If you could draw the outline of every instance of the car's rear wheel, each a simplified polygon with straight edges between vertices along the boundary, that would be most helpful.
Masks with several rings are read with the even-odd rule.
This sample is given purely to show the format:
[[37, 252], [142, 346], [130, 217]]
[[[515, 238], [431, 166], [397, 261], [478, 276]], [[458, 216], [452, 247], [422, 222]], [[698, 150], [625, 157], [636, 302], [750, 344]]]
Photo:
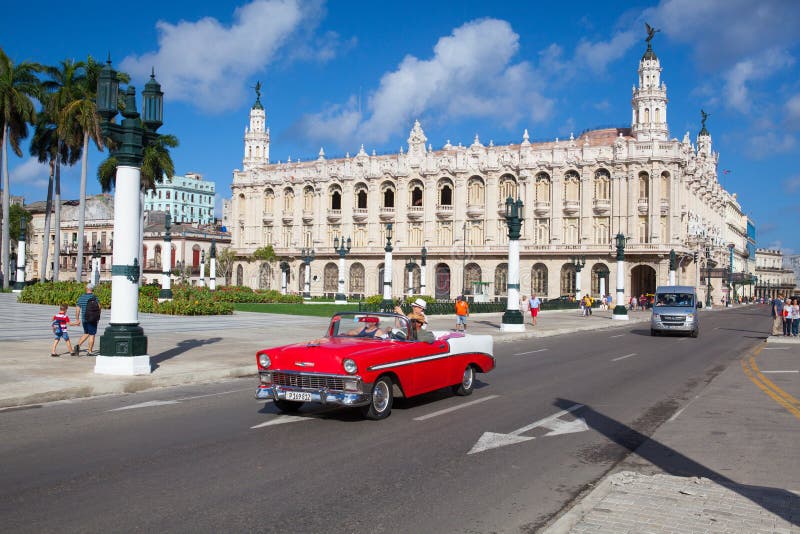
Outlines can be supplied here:
[[474, 389], [475, 375], [475, 369], [469, 364], [465, 369], [463, 374], [461, 383], [456, 385], [452, 386], [452, 390], [456, 395], [465, 396], [471, 395]]
[[373, 420], [378, 420], [386, 418], [390, 415], [393, 402], [393, 384], [391, 379], [387, 376], [383, 376], [374, 383], [371, 394], [371, 400], [369, 405], [362, 407], [362, 413], [365, 418]]
[[274, 404], [280, 411], [290, 413], [294, 413], [300, 410], [304, 403], [300, 402], [290, 401], [278, 399], [279, 400], [274, 400]]

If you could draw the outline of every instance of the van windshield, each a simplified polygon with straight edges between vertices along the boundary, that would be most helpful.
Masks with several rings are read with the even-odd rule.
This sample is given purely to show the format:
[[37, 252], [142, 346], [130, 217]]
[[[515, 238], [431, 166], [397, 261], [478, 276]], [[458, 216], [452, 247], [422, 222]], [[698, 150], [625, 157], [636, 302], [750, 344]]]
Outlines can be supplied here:
[[656, 306], [667, 307], [691, 307], [695, 305], [694, 300], [694, 295], [691, 293], [658, 293], [656, 296]]

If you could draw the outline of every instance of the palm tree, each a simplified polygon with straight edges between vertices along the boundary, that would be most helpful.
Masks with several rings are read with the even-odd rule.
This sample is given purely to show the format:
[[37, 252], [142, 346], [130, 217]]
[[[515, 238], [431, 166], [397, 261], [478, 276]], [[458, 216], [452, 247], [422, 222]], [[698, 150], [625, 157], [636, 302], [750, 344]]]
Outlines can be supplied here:
[[84, 66], [84, 76], [77, 80], [77, 92], [74, 99], [68, 103], [62, 111], [59, 122], [59, 134], [67, 140], [68, 144], [75, 146], [81, 142], [81, 175], [78, 220], [78, 234], [76, 268], [76, 280], [80, 282], [82, 277], [84, 241], [87, 171], [89, 140], [93, 141], [100, 151], [103, 147], [103, 140], [96, 103], [96, 91], [99, 74], [102, 67], [90, 55]]
[[[40, 269], [40, 281], [46, 281], [50, 245], [51, 219], [53, 208], [53, 193], [56, 164], [72, 165], [80, 158], [80, 153], [70, 149], [68, 145], [59, 141], [55, 120], [48, 112], [49, 106], [47, 102], [48, 95], [44, 93], [43, 98], [43, 110], [38, 114], [35, 128], [30, 147], [30, 155], [36, 157], [40, 163], [49, 163], [50, 170], [48, 184]], [[60, 243], [55, 243], [56, 249]]]
[[2, 288], [7, 289], [9, 285], [9, 275], [12, 268], [9, 264], [10, 236], [9, 230], [10, 198], [10, 181], [8, 169], [8, 154], [7, 147], [9, 143], [17, 156], [23, 156], [18, 142], [28, 136], [28, 124], [35, 120], [36, 114], [33, 98], [37, 98], [40, 93], [40, 83], [35, 73], [42, 69], [38, 64], [26, 61], [15, 65], [5, 52], [0, 47], [0, 121], [2, 121], [2, 150], [1, 154], [3, 181], [2, 210], [3, 214], [1, 259], [3, 272]]
[[[57, 152], [62, 153], [67, 139], [74, 139], [76, 136], [74, 132], [67, 132], [64, 126], [64, 111], [79, 95], [80, 85], [85, 76], [85, 64], [68, 59], [60, 62], [59, 66], [49, 66], [44, 69], [48, 79], [42, 82], [42, 86], [48, 94], [46, 101], [48, 114], [54, 119], [57, 136]], [[61, 234], [60, 218], [61, 212], [61, 182], [60, 178], [61, 158], [56, 158], [54, 187], [55, 193], [55, 238], [53, 280], [59, 281]], [[79, 152], [80, 148], [73, 143], [68, 148], [72, 151]]]

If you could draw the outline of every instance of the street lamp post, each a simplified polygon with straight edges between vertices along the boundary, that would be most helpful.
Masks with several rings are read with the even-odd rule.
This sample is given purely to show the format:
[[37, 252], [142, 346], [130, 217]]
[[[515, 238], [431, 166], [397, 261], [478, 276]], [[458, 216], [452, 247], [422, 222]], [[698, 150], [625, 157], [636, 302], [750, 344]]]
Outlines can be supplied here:
[[15, 293], [20, 293], [24, 289], [25, 283], [25, 269], [26, 247], [26, 219], [24, 213], [20, 218], [20, 232], [17, 247], [17, 256], [16, 260], [17, 266], [15, 283], [12, 291]]
[[388, 223], [386, 227], [386, 236], [387, 242], [384, 248], [385, 253], [384, 264], [383, 295], [381, 306], [384, 311], [391, 311], [393, 307], [392, 294], [392, 253], [393, 249], [392, 244], [392, 223]]
[[201, 250], [200, 261], [199, 271], [198, 286], [203, 288], [205, 285], [205, 250]]
[[280, 265], [281, 275], [281, 294], [286, 296], [287, 292], [287, 287], [289, 268], [290, 268], [288, 262], [282, 260], [279, 265]]
[[712, 309], [710, 270], [709, 266], [711, 255], [711, 247], [707, 245], [705, 250], [706, 254], [706, 309]]
[[408, 274], [408, 280], [407, 293], [410, 298], [413, 294], [414, 290], [413, 281], [413, 270], [416, 265], [414, 261], [413, 257], [408, 260], [405, 266]]
[[668, 285], [673, 286], [675, 285], [676, 265], [677, 264], [676, 257], [675, 249], [671, 249], [669, 257], [669, 268], [668, 281]]
[[345, 268], [345, 257], [351, 250], [351, 239], [342, 237], [340, 245], [339, 237], [334, 237], [334, 250], [339, 256], [338, 291], [335, 297], [335, 304], [347, 304], [347, 298], [345, 294], [345, 282], [344, 278]]
[[423, 246], [421, 251], [420, 272], [420, 295], [427, 295], [426, 282], [426, 267], [427, 253], [427, 249]]
[[159, 302], [168, 301], [172, 300], [173, 296], [171, 288], [171, 238], [171, 216], [168, 212], [165, 217], [165, 230], [161, 253], [162, 275], [162, 286], [158, 296]]
[[599, 291], [601, 299], [605, 299], [607, 290], [606, 285], [606, 280], [609, 274], [609, 270], [602, 265], [597, 271], [597, 275], [599, 280]]
[[466, 284], [466, 272], [465, 268], [466, 260], [466, 254], [467, 232], [467, 224], [466, 220], [463, 224], [463, 243], [462, 266], [462, 290], [461, 295], [466, 299], [466, 293], [467, 289]]
[[524, 319], [520, 310], [520, 294], [519, 241], [521, 234], [523, 204], [519, 197], [515, 202], [510, 195], [506, 200], [506, 210], [505, 217], [508, 228], [508, 268], [507, 301], [506, 310], [502, 317], [501, 332], [521, 332], [525, 331]]
[[626, 307], [624, 302], [625, 294], [625, 278], [624, 251], [627, 239], [621, 232], [615, 236], [616, 242], [617, 276], [616, 283], [616, 304], [613, 311], [612, 320], [629, 320]]
[[217, 251], [215, 238], [213, 238], [210, 247], [210, 260], [209, 283], [209, 288], [212, 292], [216, 290], [216, 267], [217, 259], [216, 261]]
[[311, 300], [310, 289], [310, 264], [315, 258], [315, 253], [313, 249], [305, 249], [305, 248], [301, 250], [301, 257], [304, 263], [305, 267], [305, 278], [303, 298], [305, 300]]
[[96, 287], [100, 281], [101, 251], [102, 246], [101, 242], [97, 242], [97, 243], [93, 245], [92, 263], [91, 276], [91, 280]]
[[97, 106], [102, 135], [114, 141], [111, 153], [117, 160], [114, 203], [114, 233], [116, 241], [112, 261], [112, 302], [110, 322], [100, 339], [100, 355], [96, 358], [95, 373], [123, 375], [149, 374], [151, 370], [150, 358], [147, 354], [147, 338], [139, 325], [138, 312], [140, 269], [138, 258], [142, 246], [140, 210], [141, 168], [145, 147], [153, 145], [159, 138], [157, 131], [163, 123], [163, 93], [153, 74], [142, 92], [142, 116], [136, 110], [136, 94], [134, 86], [128, 86], [125, 92], [125, 106], [120, 125], [111, 121], [118, 113], [119, 81], [109, 59], [98, 76]]
[[579, 301], [581, 297], [582, 288], [581, 287], [581, 272], [586, 263], [585, 256], [571, 258], [571, 262], [575, 267], [576, 272], [575, 295], [575, 300]]
[[726, 306], [730, 307], [732, 303], [732, 299], [734, 296], [734, 290], [733, 273], [734, 265], [733, 267], [735, 245], [731, 242], [728, 246], [729, 250], [729, 275], [728, 279], [729, 283], [729, 289]]

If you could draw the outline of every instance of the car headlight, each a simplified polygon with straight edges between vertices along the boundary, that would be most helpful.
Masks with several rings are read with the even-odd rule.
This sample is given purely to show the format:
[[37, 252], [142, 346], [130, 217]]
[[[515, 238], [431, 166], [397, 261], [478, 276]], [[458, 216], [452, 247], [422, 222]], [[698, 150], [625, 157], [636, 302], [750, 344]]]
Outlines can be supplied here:
[[695, 317], [695, 315], [694, 313], [690, 313], [686, 315], [686, 319], [689, 321], [693, 321]]
[[352, 374], [356, 373], [358, 369], [356, 364], [354, 360], [350, 359], [345, 359], [343, 362], [344, 369], [348, 374]]
[[653, 313], [653, 319], [658, 320], [660, 318], [659, 314]]
[[268, 355], [264, 353], [258, 355], [258, 362], [261, 367], [266, 369], [267, 368], [271, 365], [271, 361]]

